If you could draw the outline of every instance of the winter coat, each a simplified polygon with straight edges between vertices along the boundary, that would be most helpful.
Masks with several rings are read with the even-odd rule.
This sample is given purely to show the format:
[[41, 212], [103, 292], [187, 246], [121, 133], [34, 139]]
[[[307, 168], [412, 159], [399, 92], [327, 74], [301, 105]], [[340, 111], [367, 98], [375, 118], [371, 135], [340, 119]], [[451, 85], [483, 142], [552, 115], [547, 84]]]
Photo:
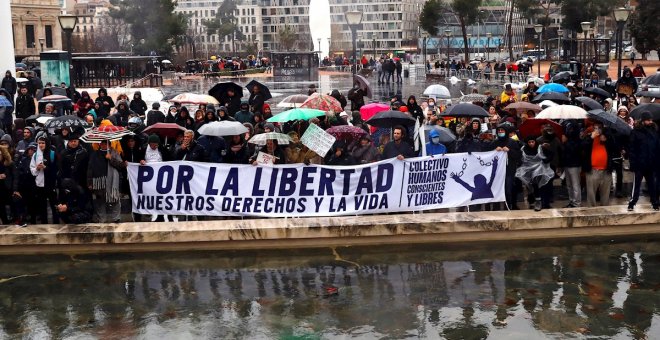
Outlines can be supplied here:
[[181, 144], [177, 144], [174, 155], [175, 160], [181, 160], [201, 162], [205, 161], [205, 152], [204, 147], [200, 145], [193, 140], [186, 149], [181, 148]]
[[158, 123], [164, 123], [165, 121], [165, 115], [159, 110], [151, 110], [147, 113], [146, 120], [146, 126], [150, 126], [155, 124]]
[[4, 88], [11, 96], [15, 95], [17, 91], [17, 84], [16, 79], [12, 76], [7, 77], [5, 76], [2, 80], [1, 85], [0, 83], [0, 88]]
[[205, 152], [204, 159], [205, 161], [213, 163], [222, 163], [225, 155], [226, 155], [226, 144], [224, 138], [212, 136], [205, 135], [200, 137], [197, 141], [198, 144], [203, 147]]
[[[606, 171], [612, 171], [613, 167], [613, 159], [617, 154], [617, 147], [615, 139], [613, 135], [608, 131], [604, 129], [603, 134], [606, 138], [605, 144], [605, 148], [607, 153], [607, 164]], [[590, 172], [592, 169], [592, 160], [593, 140], [590, 135], [586, 136], [583, 140], [582, 148], [583, 146], [582, 168], [584, 172]]]
[[630, 163], [630, 169], [633, 171], [657, 170], [660, 165], [660, 161], [658, 160], [660, 153], [660, 138], [654, 124], [650, 127], [638, 126], [631, 132], [628, 150], [628, 154]]
[[58, 159], [59, 163], [58, 167], [60, 180], [67, 178], [74, 179], [77, 183], [85, 188], [87, 187], [87, 169], [89, 157], [87, 150], [81, 146], [77, 148], [73, 149], [66, 147], [60, 154]]
[[146, 104], [142, 98], [141, 95], [140, 91], [136, 91], [133, 100], [130, 102], [129, 109], [136, 114], [140, 116], [144, 116], [147, 109], [148, 108]]
[[36, 110], [36, 106], [35, 104], [34, 97], [28, 93], [29, 94], [23, 95], [19, 95], [16, 99], [16, 108], [15, 113], [16, 111], [16, 117], [24, 119], [30, 116], [35, 114]]

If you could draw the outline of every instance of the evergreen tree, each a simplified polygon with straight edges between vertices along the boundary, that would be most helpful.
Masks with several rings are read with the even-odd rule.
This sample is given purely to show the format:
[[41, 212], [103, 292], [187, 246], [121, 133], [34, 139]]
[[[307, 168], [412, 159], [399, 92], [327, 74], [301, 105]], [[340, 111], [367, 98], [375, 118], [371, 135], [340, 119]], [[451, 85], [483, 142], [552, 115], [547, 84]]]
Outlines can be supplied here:
[[187, 26], [186, 17], [182, 14], [173, 12], [176, 6], [176, 1], [168, 0], [111, 0], [112, 7], [109, 12], [111, 17], [123, 20], [124, 23], [129, 26], [130, 42], [133, 46], [133, 52], [146, 55], [152, 52], [152, 51], [160, 55], [167, 56], [172, 52], [172, 42], [185, 33]]
[[651, 27], [658, 27], [658, 20], [660, 17], [660, 2], [657, 0], [639, 0], [637, 10], [633, 13], [629, 19], [629, 29], [634, 40], [635, 48], [638, 52], [642, 53], [643, 57], [652, 50], [656, 50], [660, 49], [660, 35]]

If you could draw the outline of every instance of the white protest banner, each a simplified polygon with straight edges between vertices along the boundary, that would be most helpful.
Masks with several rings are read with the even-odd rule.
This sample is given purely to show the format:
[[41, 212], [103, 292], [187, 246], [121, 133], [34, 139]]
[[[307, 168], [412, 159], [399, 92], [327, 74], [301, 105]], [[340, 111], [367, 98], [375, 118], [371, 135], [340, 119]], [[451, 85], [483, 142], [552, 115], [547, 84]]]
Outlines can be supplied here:
[[257, 155], [256, 162], [259, 164], [263, 164], [270, 165], [274, 164], [274, 163], [277, 158], [275, 156], [259, 151]]
[[327, 153], [332, 147], [336, 139], [335, 137], [329, 134], [315, 124], [310, 124], [306, 131], [303, 135], [300, 140], [302, 144], [306, 146], [311, 150], [317, 153], [319, 156], [324, 157]]
[[128, 170], [134, 213], [209, 216], [260, 216], [264, 217], [319, 216], [347, 215], [434, 209], [505, 201], [504, 187], [506, 167], [506, 152], [493, 152], [460, 154], [411, 158], [400, 161], [395, 158], [365, 165], [347, 166], [324, 166], [299, 164], [264, 166], [218, 164], [180, 161], [141, 165], [129, 163]]

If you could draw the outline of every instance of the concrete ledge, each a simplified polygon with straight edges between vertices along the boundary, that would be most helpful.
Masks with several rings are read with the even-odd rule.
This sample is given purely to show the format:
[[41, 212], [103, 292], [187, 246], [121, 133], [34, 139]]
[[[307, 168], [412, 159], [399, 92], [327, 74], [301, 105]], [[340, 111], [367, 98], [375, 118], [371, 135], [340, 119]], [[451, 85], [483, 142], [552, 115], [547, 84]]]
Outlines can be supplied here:
[[307, 248], [352, 245], [373, 245], [396, 244], [484, 242], [491, 241], [530, 240], [643, 235], [660, 235], [660, 213], [652, 211], [649, 207], [638, 207], [635, 212], [626, 212], [626, 206], [610, 206], [606, 207], [569, 209], [553, 209], [536, 212], [530, 211], [455, 213], [435, 213], [306, 218], [229, 220], [169, 223], [138, 223], [71, 225], [40, 225], [23, 228], [9, 226], [0, 229], [0, 254], [21, 254], [162, 251], [298, 248]]

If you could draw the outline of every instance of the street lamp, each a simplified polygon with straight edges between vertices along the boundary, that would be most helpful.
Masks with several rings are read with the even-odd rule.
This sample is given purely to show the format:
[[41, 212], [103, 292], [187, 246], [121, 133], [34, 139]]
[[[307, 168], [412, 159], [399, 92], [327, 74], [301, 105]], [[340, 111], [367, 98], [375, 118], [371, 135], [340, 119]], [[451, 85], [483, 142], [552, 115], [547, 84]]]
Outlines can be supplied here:
[[559, 60], [562, 60], [563, 50], [562, 40], [563, 34], [564, 33], [563, 29], [559, 28], [557, 31], [558, 39], [558, 46]]
[[450, 72], [449, 68], [450, 60], [449, 62], [450, 44], [450, 38], [452, 34], [452, 31], [448, 29], [444, 31], [447, 39], [447, 63], [445, 67], [446, 75], [448, 76]]
[[487, 39], [486, 49], [487, 53], [487, 60], [490, 61], [489, 54], [489, 47], [490, 41], [492, 37], [492, 33], [490, 32], [488, 32], [486, 33]]
[[349, 26], [351, 31], [353, 50], [354, 63], [352, 71], [355, 75], [357, 68], [357, 58], [356, 51], [357, 47], [356, 40], [356, 31], [361, 22], [363, 13], [360, 11], [349, 11], [345, 13], [346, 22]]
[[422, 51], [423, 55], [423, 63], [425, 72], [426, 72], [427, 54], [427, 42], [428, 34], [425, 32], [422, 33], [423, 41]]
[[41, 52], [45, 51], [44, 50], [44, 48], [45, 38], [39, 38], [39, 40], [41, 48]]
[[452, 35], [452, 31], [448, 29], [444, 31], [445, 35], [445, 36], [447, 39], [447, 59], [449, 62], [450, 46], [450, 38]]
[[584, 34], [583, 52], [582, 63], [586, 63], [587, 39], [587, 35], [589, 30], [591, 26], [591, 22], [585, 21], [586, 22], [581, 22], [581, 28]]
[[77, 22], [77, 16], [73, 15], [59, 15], [58, 20], [62, 29], [65, 33], [67, 40], [67, 46], [69, 61], [69, 86], [74, 84], [72, 75], [73, 73], [71, 71], [73, 67], [72, 62], [72, 34]]
[[[470, 59], [470, 47], [472, 34], [468, 33], [467, 36], [467, 44], [466, 48], [467, 48], [468, 59]], [[465, 61], [467, 62], [471, 61], [469, 60]]]
[[543, 25], [539, 24], [535, 24], [534, 27], [535, 32], [538, 34], [539, 40], [539, 44], [537, 48], [538, 53], [537, 54], [537, 76], [541, 78], [540, 63], [540, 56], [541, 38], [541, 34], [543, 30]]
[[630, 9], [621, 7], [614, 10], [614, 16], [617, 23], [617, 50], [618, 58], [617, 79], [621, 78], [622, 66], [622, 52], [623, 54], [622, 45], [622, 38], [623, 30], [630, 14]]

